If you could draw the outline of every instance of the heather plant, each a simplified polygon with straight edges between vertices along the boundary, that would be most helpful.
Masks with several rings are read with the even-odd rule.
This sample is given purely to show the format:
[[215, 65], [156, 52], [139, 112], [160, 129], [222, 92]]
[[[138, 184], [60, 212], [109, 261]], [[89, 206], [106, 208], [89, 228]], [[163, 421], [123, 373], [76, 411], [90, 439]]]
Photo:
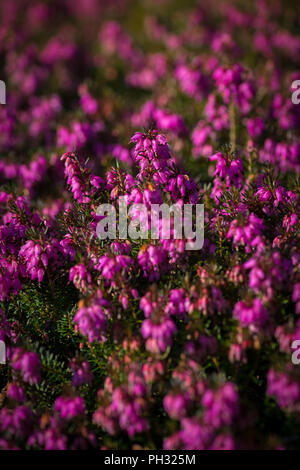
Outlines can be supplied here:
[[[300, 38], [299, 33], [300, 12], [291, 0], [214, 1], [133, 1], [5, 0], [0, 3], [1, 80], [6, 84], [6, 104], [0, 104], [0, 344], [6, 356], [0, 363], [0, 449], [165, 449], [169, 450], [254, 449], [300, 449], [300, 370], [294, 345], [300, 340], [300, 143], [299, 139], [300, 105], [291, 100], [295, 82], [299, 81]], [[125, 219], [132, 228], [138, 219], [149, 223], [152, 206], [164, 204], [181, 208], [187, 205], [204, 205], [204, 244], [191, 250], [191, 231], [178, 238], [176, 213], [171, 213], [170, 237], [163, 237], [163, 220], [157, 219], [156, 236], [135, 237], [132, 230], [124, 234], [117, 225], [114, 238], [97, 236], [104, 215], [98, 209], [107, 204], [119, 215], [120, 203], [130, 208]], [[190, 226], [194, 229], [197, 221], [194, 213]]]

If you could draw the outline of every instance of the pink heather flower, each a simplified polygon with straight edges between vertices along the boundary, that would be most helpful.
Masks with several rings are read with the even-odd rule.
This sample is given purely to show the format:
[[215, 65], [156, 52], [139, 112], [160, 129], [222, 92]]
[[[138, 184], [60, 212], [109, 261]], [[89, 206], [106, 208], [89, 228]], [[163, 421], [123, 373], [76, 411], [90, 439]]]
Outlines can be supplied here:
[[238, 363], [247, 363], [247, 358], [245, 353], [245, 349], [243, 346], [243, 344], [233, 343], [232, 343], [229, 350], [228, 357], [230, 362], [233, 363], [237, 362]]
[[97, 189], [102, 188], [105, 184], [104, 180], [100, 177], [99, 176], [91, 175], [90, 182], [91, 185]]
[[64, 160], [67, 154], [70, 158], [66, 160], [65, 167], [65, 176], [68, 177], [68, 184], [70, 184], [75, 200], [76, 198], [81, 203], [89, 202], [86, 200], [85, 187], [84, 168], [82, 168], [78, 159], [73, 152], [75, 148], [83, 154], [88, 146], [92, 146], [95, 155], [101, 155], [104, 149], [104, 147], [102, 143], [98, 141], [100, 132], [104, 130], [104, 123], [100, 120], [94, 120], [92, 123], [75, 121], [71, 123], [70, 128], [59, 126], [57, 132], [57, 146], [59, 147], [66, 148], [68, 152], [62, 156], [62, 160]]
[[217, 436], [212, 444], [209, 449], [210, 450], [233, 450], [236, 448], [233, 436], [226, 434], [222, 434]]
[[[224, 129], [229, 129], [229, 120], [228, 107], [221, 104], [221, 105], [217, 103], [217, 99], [214, 93], [208, 95], [207, 102], [204, 109], [206, 117], [206, 121], [208, 121], [212, 127], [212, 129], [218, 132]], [[212, 134], [212, 138], [215, 134]]]
[[11, 325], [8, 321], [6, 316], [3, 310], [0, 307], [0, 340], [5, 342], [6, 338], [12, 338], [16, 335], [13, 332], [12, 326]]
[[[163, 319], [163, 318], [158, 321], [160, 322], [155, 322], [151, 319], [147, 319], [143, 321], [141, 329], [142, 336], [146, 339], [150, 339], [154, 341], [159, 350], [162, 352], [166, 351], [167, 347], [171, 346], [172, 342], [172, 336], [176, 333], [177, 329], [175, 325], [170, 318]], [[148, 346], [153, 350], [153, 344], [148, 341]]]
[[141, 170], [140, 174], [141, 178], [151, 162], [151, 164], [155, 170], [162, 170], [166, 168], [166, 162], [170, 157], [169, 148], [165, 137], [156, 130], [152, 130], [145, 134], [138, 132], [132, 137], [130, 142], [134, 144], [133, 155], [136, 161], [139, 165]]
[[139, 126], [148, 127], [154, 123], [155, 127], [159, 128], [166, 132], [169, 132], [177, 136], [183, 136], [187, 133], [187, 129], [185, 123], [180, 115], [174, 114], [169, 111], [159, 108], [155, 105], [153, 101], [147, 101], [143, 106], [140, 112], [133, 115], [132, 118], [132, 123], [134, 127]]
[[35, 242], [31, 240], [27, 241], [20, 249], [19, 253], [19, 257], [24, 259], [26, 269], [32, 280], [37, 279], [39, 283], [43, 280], [45, 272], [50, 261], [57, 261], [59, 256], [60, 246], [58, 240], [53, 238], [50, 242]]
[[204, 93], [207, 93], [208, 89], [208, 78], [204, 74], [199, 68], [194, 69], [191, 67], [184, 65], [178, 65], [175, 70], [175, 78], [178, 80], [183, 91], [188, 95], [195, 98], [199, 102], [202, 98]]
[[176, 177], [170, 177], [168, 183], [166, 183], [165, 189], [170, 192], [171, 196], [174, 201], [179, 202], [188, 196], [190, 202], [194, 204], [198, 202], [199, 196], [197, 186], [193, 180], [186, 175], [182, 174], [177, 174]]
[[139, 371], [131, 370], [128, 375], [128, 390], [130, 394], [134, 397], [141, 397], [146, 396], [147, 392], [147, 389], [143, 374]]
[[109, 302], [100, 296], [99, 296], [94, 299], [94, 303], [87, 307], [83, 307], [79, 309], [75, 315], [73, 320], [78, 326], [79, 330], [81, 334], [88, 337], [88, 341], [91, 343], [94, 341], [98, 341], [102, 342], [106, 341], [105, 335], [107, 327], [107, 320], [109, 316]]
[[20, 405], [15, 408], [11, 410], [5, 407], [0, 410], [0, 431], [2, 435], [5, 433], [9, 433], [12, 438], [17, 439], [25, 440], [29, 435], [32, 429], [33, 425], [33, 415], [32, 411], [28, 406], [24, 405]]
[[202, 398], [202, 403], [204, 407], [204, 421], [216, 428], [224, 426], [230, 426], [238, 413], [238, 396], [234, 383], [228, 382], [227, 383], [215, 391], [209, 389], [204, 394]]
[[22, 403], [25, 401], [25, 394], [24, 389], [20, 386], [14, 383], [11, 383], [8, 388], [7, 392], [7, 396], [11, 399], [17, 402]]
[[286, 232], [288, 233], [293, 231], [296, 227], [298, 222], [298, 218], [297, 214], [293, 213], [292, 214], [284, 216], [282, 226], [286, 228]]
[[255, 331], [262, 328], [266, 324], [269, 319], [268, 314], [266, 310], [263, 306], [261, 301], [259, 298], [255, 298], [250, 302], [240, 301], [235, 305], [233, 314], [241, 322], [242, 326], [250, 327], [250, 329]]
[[43, 431], [38, 431], [31, 435], [28, 441], [29, 446], [36, 447], [39, 449], [43, 446], [42, 448], [46, 450], [67, 450], [68, 446], [68, 439], [66, 435], [67, 434], [63, 434], [60, 428], [61, 424], [57, 419], [51, 418], [50, 426]]
[[80, 263], [80, 264], [74, 266], [70, 269], [69, 276], [69, 280], [73, 282], [76, 287], [80, 290], [84, 292], [87, 291], [92, 281], [92, 278], [90, 273], [87, 269], [84, 264]]
[[153, 362], [148, 362], [144, 364], [143, 363], [142, 370], [146, 383], [152, 383], [159, 379], [159, 377], [163, 376], [164, 370], [164, 366], [162, 362], [160, 361], [157, 361]]
[[268, 383], [267, 394], [274, 397], [278, 404], [282, 408], [292, 409], [299, 403], [300, 397], [300, 386], [298, 382], [292, 380], [288, 373], [282, 372], [277, 372], [273, 369], [270, 369], [268, 373], [267, 379]]
[[20, 175], [23, 181], [24, 187], [31, 191], [35, 184], [43, 180], [47, 170], [48, 163], [44, 156], [39, 156], [37, 159], [32, 161], [28, 167], [25, 165], [21, 165], [20, 170]]
[[180, 440], [183, 444], [182, 449], [187, 450], [204, 450], [208, 448], [214, 434], [211, 428], [207, 426], [202, 423], [195, 417], [192, 418], [188, 417], [184, 417], [181, 421], [182, 428], [180, 432]]
[[221, 290], [217, 287], [211, 285], [210, 289], [204, 288], [203, 291], [196, 301], [195, 307], [200, 310], [203, 311], [204, 315], [223, 312], [226, 310], [228, 303], [224, 298]]
[[25, 352], [20, 348], [16, 348], [12, 356], [11, 361], [12, 368], [16, 371], [19, 371], [24, 381], [30, 384], [38, 383], [40, 379], [40, 373], [41, 365], [39, 357], [36, 353], [32, 352]]
[[272, 300], [275, 287], [280, 288], [288, 277], [292, 267], [290, 261], [282, 257], [278, 251], [273, 251], [270, 257], [255, 256], [247, 261], [244, 265], [245, 269], [250, 269], [249, 276], [249, 285], [253, 290], [254, 292], [258, 293], [263, 291], [267, 298]]
[[72, 261], [74, 261], [76, 253], [76, 249], [75, 244], [70, 234], [66, 234], [64, 238], [60, 241], [60, 244], [62, 248], [62, 250], [65, 256], [69, 256], [70, 257]]
[[297, 338], [297, 328], [295, 332], [288, 327], [281, 325], [276, 328], [275, 333], [274, 335], [278, 342], [279, 343], [279, 347], [281, 352], [290, 353], [291, 351], [291, 345], [293, 341], [293, 340]]
[[139, 68], [138, 70], [134, 72], [129, 74], [126, 81], [133, 86], [137, 87], [146, 88], [153, 88], [157, 81], [165, 75], [166, 71], [166, 58], [163, 54], [157, 53], [153, 53], [148, 56], [147, 62], [143, 68]]
[[162, 310], [164, 306], [165, 302], [165, 300], [163, 296], [158, 296], [158, 298], [150, 292], [147, 292], [141, 299], [140, 303], [140, 307], [143, 311], [146, 318], [148, 318], [156, 311]]
[[139, 265], [143, 268], [144, 277], [148, 277], [150, 282], [154, 280], [159, 280], [161, 273], [166, 271], [168, 267], [167, 254], [165, 250], [160, 246], [149, 245], [151, 246], [141, 248], [138, 255], [138, 259]]
[[173, 419], [179, 419], [185, 416], [191, 403], [191, 401], [189, 397], [185, 394], [169, 394], [165, 396], [163, 401], [164, 407], [169, 416]]
[[98, 109], [98, 104], [95, 98], [93, 98], [91, 94], [89, 92], [86, 86], [82, 85], [79, 88], [80, 99], [80, 103], [83, 110], [87, 115], [92, 115], [97, 113]]
[[118, 387], [112, 392], [111, 410], [117, 414], [120, 428], [126, 430], [130, 437], [148, 430], [149, 426], [148, 422], [144, 415], [146, 410], [146, 401], [141, 399], [140, 397], [135, 398], [129, 394], [126, 387]]
[[189, 311], [191, 307], [191, 303], [184, 289], [182, 288], [177, 288], [179, 289], [174, 289], [170, 291], [169, 300], [165, 308], [165, 313], [171, 314], [172, 315], [176, 315], [180, 317], [185, 317], [186, 315]]
[[300, 314], [300, 283], [296, 283], [293, 288], [293, 292], [292, 299], [295, 304], [296, 304], [295, 308], [295, 312], [298, 314]]
[[193, 152], [193, 156], [197, 158], [202, 155], [208, 157], [212, 154], [213, 148], [212, 143], [211, 145], [211, 140], [215, 138], [216, 134], [211, 126], [204, 121], [199, 121], [192, 134]]
[[71, 397], [65, 397], [61, 396], [56, 399], [54, 406], [54, 410], [60, 415], [62, 419], [70, 420], [78, 416], [84, 415], [85, 411], [85, 407], [83, 399], [81, 397], [77, 396], [73, 398]]
[[109, 406], [104, 407], [99, 407], [95, 412], [93, 415], [93, 422], [97, 425], [101, 427], [112, 436], [116, 434], [118, 430], [119, 426], [118, 425], [118, 420], [116, 414], [113, 410], [111, 405]]
[[241, 113], [245, 115], [248, 114], [252, 106], [255, 95], [255, 89], [254, 84], [251, 78], [246, 76], [246, 71], [241, 65], [235, 64], [232, 68], [217, 67], [213, 74], [213, 79], [215, 80], [218, 90], [222, 96], [226, 104], [234, 103]]
[[74, 153], [70, 152], [64, 154], [60, 159], [65, 162], [65, 176], [67, 179], [67, 183], [70, 187], [75, 199], [80, 203], [86, 204], [90, 202], [89, 194], [83, 176], [81, 167], [77, 158]]
[[[109, 281], [114, 281], [115, 277], [118, 273], [128, 271], [131, 266], [132, 266], [134, 262], [132, 258], [127, 255], [122, 254], [114, 256], [104, 255], [100, 257], [95, 267], [99, 271], [100, 271], [103, 278]], [[113, 286], [116, 283], [112, 282]]]
[[133, 162], [132, 157], [129, 150], [125, 147], [123, 147], [120, 145], [116, 145], [112, 148], [111, 152], [113, 156], [114, 157], [118, 160], [122, 162], [126, 163], [131, 166], [132, 166]]
[[256, 214], [250, 213], [243, 224], [240, 223], [238, 219], [233, 220], [230, 225], [227, 235], [227, 238], [232, 238], [234, 245], [244, 245], [246, 249], [246, 252], [250, 252], [251, 248], [263, 246], [262, 235], [264, 228], [264, 224], [262, 220], [255, 215]]
[[240, 158], [234, 159], [230, 159], [226, 157], [219, 152], [210, 157], [210, 161], [217, 161], [216, 169], [214, 173], [215, 176], [225, 180], [226, 184], [228, 188], [233, 185], [239, 188], [241, 187], [243, 179], [243, 163]]
[[247, 124], [247, 129], [250, 136], [250, 137], [254, 139], [259, 137], [262, 133], [265, 127], [264, 124], [263, 120], [259, 117], [252, 119], [248, 119]]
[[20, 276], [25, 276], [26, 274], [25, 268], [23, 264], [18, 264], [13, 258], [11, 261], [7, 258], [2, 256], [0, 258], [0, 300], [4, 300], [8, 298], [11, 293], [17, 294], [19, 290], [23, 288], [20, 280]]
[[90, 371], [90, 367], [88, 362], [87, 361], [83, 361], [82, 363], [77, 362], [76, 359], [73, 359], [70, 364], [73, 373], [73, 377], [72, 382], [75, 387], [78, 387], [84, 384], [90, 384], [92, 380], [93, 376], [92, 372]]

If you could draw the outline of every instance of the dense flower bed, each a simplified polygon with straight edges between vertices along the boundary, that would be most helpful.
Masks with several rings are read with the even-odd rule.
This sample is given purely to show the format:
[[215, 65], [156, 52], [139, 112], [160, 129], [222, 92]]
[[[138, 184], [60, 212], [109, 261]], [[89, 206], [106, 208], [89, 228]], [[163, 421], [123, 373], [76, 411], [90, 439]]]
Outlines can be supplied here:
[[[300, 247], [299, 243], [300, 189], [300, 106], [291, 102], [292, 82], [300, 77], [300, 15], [293, 0], [222, 1], [122, 0], [106, 2], [99, 0], [13, 0], [0, 2], [0, 54], [2, 79], [6, 84], [6, 105], [0, 105], [0, 340], [6, 344], [7, 363], [0, 366], [0, 449], [279, 449], [300, 447], [300, 365], [292, 363], [292, 342], [300, 338]], [[200, 250], [186, 250], [187, 239], [101, 240], [96, 236], [97, 207], [104, 202], [117, 206], [121, 195], [129, 204], [205, 204], [204, 247]]]

